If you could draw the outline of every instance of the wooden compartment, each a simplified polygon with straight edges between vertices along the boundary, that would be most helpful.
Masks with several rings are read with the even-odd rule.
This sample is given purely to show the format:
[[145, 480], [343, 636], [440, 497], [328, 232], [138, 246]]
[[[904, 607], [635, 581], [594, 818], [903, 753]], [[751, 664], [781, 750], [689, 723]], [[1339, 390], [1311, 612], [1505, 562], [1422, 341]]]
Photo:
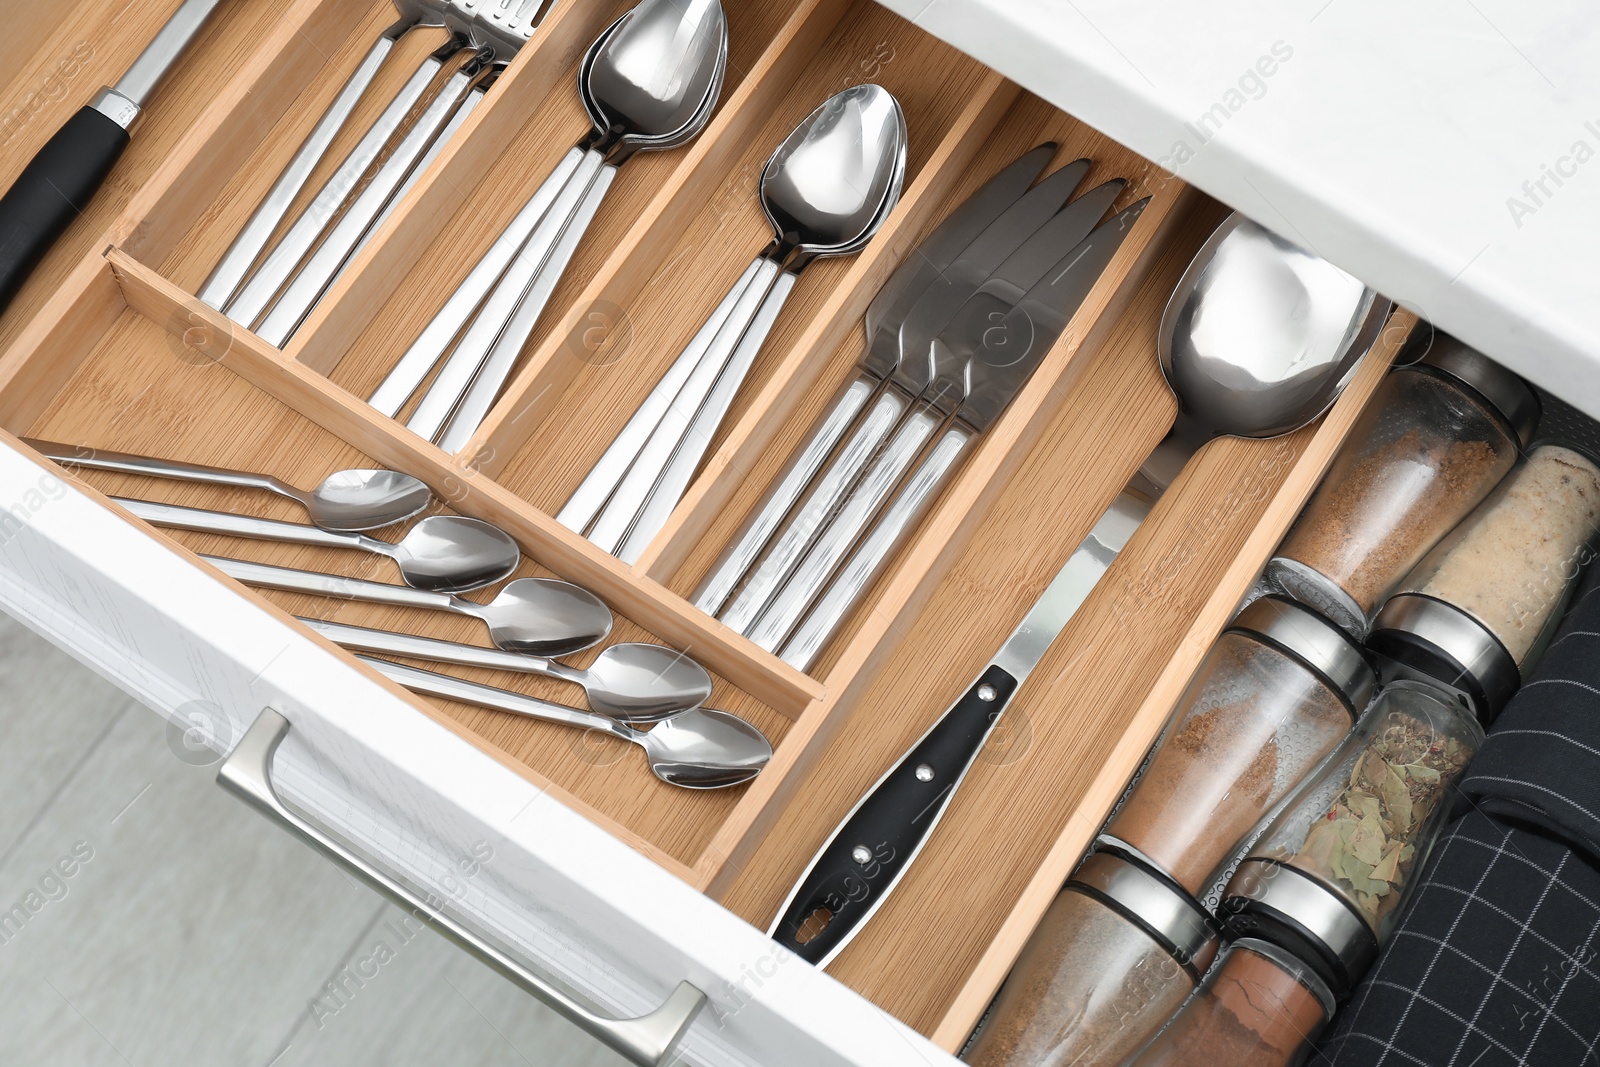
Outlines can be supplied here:
[[[450, 456], [374, 412], [362, 399], [585, 124], [571, 85], [576, 58], [622, 5], [563, 2], [283, 352], [201, 305], [191, 296], [390, 12], [386, 2], [233, 0], [158, 99], [106, 195], [54, 253], [0, 328], [0, 432], [261, 470], [305, 486], [346, 465], [386, 465], [422, 477], [449, 509], [500, 524], [524, 547], [524, 574], [554, 574], [592, 589], [620, 616], [613, 640], [654, 639], [687, 651], [717, 675], [713, 704], [751, 717], [775, 742], [774, 762], [747, 788], [695, 794], [657, 784], [629, 748], [510, 716], [410, 696], [411, 703], [763, 928], [825, 835], [860, 794], [967, 685], [1169, 426], [1176, 406], [1155, 365], [1155, 334], [1168, 292], [1224, 210], [1145, 161], [866, 0], [727, 1], [735, 46], [723, 106], [694, 144], [630, 163], [489, 420], [462, 454]], [[1320, 424], [1275, 442], [1218, 441], [1193, 461], [1035, 672], [906, 882], [829, 972], [953, 1051], [959, 1047], [1151, 741], [1170, 706], [1325, 468], [1412, 321], [1399, 315], [1341, 402]], [[1017, 154], [1048, 138], [1062, 143], [1054, 166], [1086, 154], [1097, 162], [1089, 181], [1129, 178], [1122, 202], [1153, 198], [1104, 276], [1012, 407], [983, 437], [811, 675], [800, 673], [703, 614], [685, 600], [861, 354], [861, 318], [876, 289], [955, 204]], [[905, 104], [912, 140], [905, 198], [866, 252], [809, 270], [686, 498], [638, 566], [624, 566], [550, 517], [768, 235], [753, 194], [755, 174], [776, 141], [827, 94], [868, 79], [889, 87]], [[483, 643], [471, 619], [235, 588], [280, 610]], [[183, 549], [386, 578], [388, 563], [337, 551], [171, 532]], [[295, 506], [254, 494], [85, 471], [80, 480], [98, 491], [298, 518]], [[96, 46], [93, 82], [111, 79], [176, 1], [113, 23], [103, 16], [82, 26]], [[568, 341], [598, 306], [621, 312], [633, 331], [628, 349], [593, 360]], [[571, 701], [576, 691], [527, 676], [466, 672], [509, 688]], [[31, 147], [93, 91], [87, 88], [15, 133]], [[20, 101], [42, 60], [18, 76], [0, 99]], [[59, 57], [74, 38], [63, 30], [39, 54]]]

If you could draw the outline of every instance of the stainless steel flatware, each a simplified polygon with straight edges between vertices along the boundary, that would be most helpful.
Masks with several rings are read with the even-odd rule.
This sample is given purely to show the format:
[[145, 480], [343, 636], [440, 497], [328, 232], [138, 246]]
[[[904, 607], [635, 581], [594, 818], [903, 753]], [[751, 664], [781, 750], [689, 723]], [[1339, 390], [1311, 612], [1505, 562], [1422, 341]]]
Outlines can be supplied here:
[[771, 744], [755, 726], [736, 716], [718, 710], [699, 708], [684, 711], [644, 731], [602, 715], [396, 663], [358, 655], [374, 669], [415, 692], [605, 734], [643, 748], [653, 774], [667, 784], [693, 789], [716, 789], [744, 784], [759, 774], [772, 756]]
[[454, 593], [480, 588], [509, 577], [521, 560], [519, 547], [507, 534], [487, 522], [462, 516], [431, 516], [418, 522], [396, 543], [357, 533], [332, 531], [313, 526], [113, 496], [112, 500], [140, 518], [159, 526], [308, 545], [356, 549], [392, 558], [407, 585], [419, 590]]
[[34, 156], [0, 200], [0, 312], [5, 309], [44, 254], [81, 213], [131, 140], [129, 130], [160, 81], [199, 33], [221, 0], [185, 0], [114, 87], [102, 88], [91, 101], [71, 117]]
[[485, 418], [622, 165], [639, 151], [666, 150], [687, 143], [705, 127], [720, 95], [728, 54], [727, 22], [719, 0], [645, 0], [606, 30], [591, 46], [580, 68], [578, 89], [595, 129], [571, 150], [372, 395], [371, 404], [393, 418], [455, 341], [454, 349], [407, 425], [411, 430], [451, 451], [459, 451]]
[[[905, 347], [900, 363], [863, 423], [799, 509], [794, 523], [784, 531], [719, 617], [727, 624], [774, 652], [798, 623], [803, 610], [897, 486], [905, 472], [965, 396], [965, 359], [937, 361], [935, 348], [941, 335], [959, 339], [951, 344], [974, 351], [1016, 301], [1043, 278], [1056, 261], [1086, 238], [1126, 184], [1119, 180], [1104, 183], [1048, 216], [1078, 185], [1090, 165], [1083, 160], [1060, 169], [1024, 196], [1006, 216], [1018, 229], [997, 228], [982, 236], [920, 300], [898, 332]], [[1058, 299], [1082, 298], [1094, 281], [1075, 271], [1072, 285], [1057, 286]], [[1048, 219], [1018, 240], [1018, 232], [1043, 214]], [[1014, 372], [1032, 368], [1020, 357], [1010, 365]], [[1026, 373], [1014, 373], [1007, 379], [1020, 389]]]
[[540, 675], [582, 686], [591, 710], [630, 723], [655, 723], [702, 704], [712, 694], [712, 679], [705, 669], [680, 652], [656, 644], [622, 643], [608, 646], [588, 668], [571, 667], [552, 659], [303, 617], [302, 622], [344, 648], [365, 652], [375, 652], [465, 666], [474, 666]]
[[[1338, 269], [1234, 215], [1202, 248], [1166, 308], [1159, 336], [1162, 368], [1182, 407], [1172, 457], [1220, 434], [1271, 438], [1319, 418], [1342, 390], [1379, 331], [1389, 304]], [[1142, 474], [1095, 527], [970, 688], [864, 796], [831, 835], [781, 907], [768, 935], [819, 967], [832, 960], [882, 905], [927, 842], [984, 742], [1019, 688], [1135, 531], [1165, 482]]]
[[900, 325], [923, 292], [949, 268], [966, 247], [993, 225], [1023, 195], [1055, 154], [1057, 146], [1048, 142], [1026, 153], [984, 184], [951, 213], [900, 265], [870, 303], [864, 322], [867, 343], [857, 376], [845, 387], [777, 485], [743, 527], [694, 598], [696, 605], [709, 614], [718, 615], [761, 551], [866, 408], [872, 403], [900, 363]]
[[817, 258], [853, 254], [870, 242], [899, 198], [905, 170], [906, 136], [904, 115], [893, 95], [876, 85], [860, 85], [836, 94], [817, 109], [775, 150], [763, 172], [760, 187], [762, 207], [777, 236], [758, 257], [557, 517], [627, 562], [636, 560], [680, 499], [803, 269]]
[[428, 485], [411, 476], [381, 469], [348, 469], [335, 472], [307, 492], [271, 476], [154, 458], [96, 448], [81, 447], [24, 438], [24, 443], [52, 460], [70, 466], [237, 487], [263, 489], [295, 500], [305, 507], [313, 524], [327, 530], [354, 532], [376, 529], [409, 519], [424, 511], [433, 498]]
[[391, 584], [203, 554], [204, 559], [237, 580], [249, 586], [390, 605], [451, 612], [478, 619], [485, 624], [491, 641], [501, 650], [536, 656], [561, 656], [579, 652], [604, 640], [612, 630], [613, 618], [609, 609], [590, 592], [565, 581], [541, 578], [518, 578], [506, 584], [489, 603], [479, 603], [445, 593], [428, 591]]

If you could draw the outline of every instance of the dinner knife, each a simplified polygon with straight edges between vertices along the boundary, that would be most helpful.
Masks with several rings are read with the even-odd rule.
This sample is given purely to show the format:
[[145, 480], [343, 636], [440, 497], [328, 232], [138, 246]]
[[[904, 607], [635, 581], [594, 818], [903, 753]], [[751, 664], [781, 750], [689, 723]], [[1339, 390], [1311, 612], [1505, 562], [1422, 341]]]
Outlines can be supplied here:
[[196, 36], [221, 0], [185, 0], [115, 86], [104, 88], [65, 123], [37, 153], [0, 200], [0, 311], [4, 310], [43, 256], [86, 206], [130, 141], [129, 129], [157, 84]]
[[[829, 837], [785, 900], [768, 932], [775, 941], [817, 966], [826, 966], [877, 912], [925, 845], [984, 744], [1017, 691], [1144, 520], [1160, 491], [1136, 477], [1107, 510], [983, 671], [922, 737], [866, 792]], [[1103, 261], [1092, 271], [1085, 265], [1115, 247], [1145, 204], [1143, 200], [1102, 225], [1099, 244], [1088, 242], [1067, 256], [1054, 276], [1098, 277]], [[1037, 318], [1042, 339], [1058, 334], [1068, 318], [1048, 311], [1052, 277], [1047, 276], [1039, 290], [1013, 310], [1018, 319]], [[1009, 328], [1014, 339], [1028, 328], [1020, 321]], [[985, 420], [999, 412], [985, 403]]]

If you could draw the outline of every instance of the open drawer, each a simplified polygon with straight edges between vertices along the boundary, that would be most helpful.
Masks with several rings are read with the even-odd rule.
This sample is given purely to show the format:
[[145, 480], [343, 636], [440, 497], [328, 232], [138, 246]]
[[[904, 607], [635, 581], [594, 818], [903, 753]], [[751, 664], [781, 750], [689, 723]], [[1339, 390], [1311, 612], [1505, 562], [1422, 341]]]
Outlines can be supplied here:
[[[1033, 926], [1099, 826], [1196, 665], [1305, 501], [1414, 320], [1397, 313], [1345, 396], [1320, 423], [1277, 441], [1219, 440], [1192, 462], [1034, 673], [907, 881], [823, 978], [759, 934], [837, 819], [971, 679], [1170, 426], [1176, 406], [1155, 365], [1155, 333], [1168, 293], [1225, 208], [869, 0], [725, 1], [734, 45], [722, 107], [688, 148], [642, 158], [623, 173], [487, 422], [459, 453], [448, 454], [367, 407], [365, 398], [586, 123], [571, 84], [582, 48], [627, 5], [563, 0], [285, 348], [273, 347], [193, 296], [389, 12], [388, 0], [234, 0], [150, 106], [152, 118], [101, 200], [56, 249], [0, 325], [0, 603], [187, 729], [198, 722], [221, 752], [269, 705], [293, 724], [277, 773], [285, 798], [472, 917], [583, 997], [610, 1011], [637, 1015], [686, 978], [710, 997], [684, 1048], [695, 1063], [929, 1063], [961, 1048]], [[1091, 156], [1090, 180], [1129, 179], [1118, 206], [1151, 198], [1133, 231], [1031, 381], [974, 450], [813, 667], [804, 674], [697, 610], [688, 598], [861, 355], [861, 318], [878, 287], [950, 208], [1023, 150], [1057, 140], [1057, 163]], [[715, 674], [713, 705], [748, 717], [774, 741], [775, 759], [749, 787], [697, 794], [657, 783], [626, 744], [406, 692], [292, 620], [298, 614], [472, 642], [473, 624], [415, 610], [244, 589], [196, 558], [203, 552], [384, 579], [377, 564], [353, 570], [345, 552], [150, 529], [106, 499], [119, 494], [297, 520], [294, 506], [233, 490], [53, 468], [19, 442], [20, 436], [260, 471], [306, 486], [343, 467], [384, 465], [426, 480], [447, 510], [497, 523], [523, 547], [522, 575], [557, 575], [594, 591], [619, 615], [611, 641], [656, 640], [686, 651]], [[806, 273], [683, 502], [636, 565], [619, 563], [551, 517], [767, 234], [751, 187], [770, 146], [829, 93], [869, 79], [897, 94], [911, 135], [905, 197], [862, 254]], [[168, 4], [116, 24], [87, 0], [79, 27], [99, 68], [17, 128], [0, 180], [120, 63], [126, 35], [153, 34]], [[474, 679], [561, 701], [570, 691], [530, 676], [472, 670]], [[490, 839], [499, 858], [468, 885], [453, 875], [455, 857]], [[26, 100], [36, 68], [13, 83], [3, 101]], [[72, 34], [59, 33], [45, 53], [71, 51]]]

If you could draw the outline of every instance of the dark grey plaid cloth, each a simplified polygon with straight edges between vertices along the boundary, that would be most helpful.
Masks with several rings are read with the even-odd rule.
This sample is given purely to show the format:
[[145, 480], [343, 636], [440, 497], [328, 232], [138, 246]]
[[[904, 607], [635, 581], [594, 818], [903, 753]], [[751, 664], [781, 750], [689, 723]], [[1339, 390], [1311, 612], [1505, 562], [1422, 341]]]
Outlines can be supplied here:
[[1530, 680], [1500, 716], [1462, 782], [1456, 821], [1446, 830], [1378, 963], [1339, 1016], [1312, 1063], [1351, 1067], [1600, 1067], [1600, 567], [1593, 567], [1555, 642]]

